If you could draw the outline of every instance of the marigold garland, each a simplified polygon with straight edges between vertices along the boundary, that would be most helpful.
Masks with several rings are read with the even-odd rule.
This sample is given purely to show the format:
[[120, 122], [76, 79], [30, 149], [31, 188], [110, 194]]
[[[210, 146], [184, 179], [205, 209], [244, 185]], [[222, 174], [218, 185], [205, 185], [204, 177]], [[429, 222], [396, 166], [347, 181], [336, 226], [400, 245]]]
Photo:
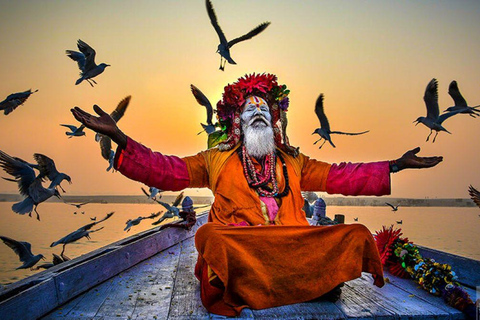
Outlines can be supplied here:
[[441, 264], [432, 259], [423, 258], [419, 251], [418, 247], [408, 240], [408, 238], [401, 238], [401, 229], [394, 230], [392, 224], [389, 228], [383, 227], [382, 231], [377, 231], [374, 236], [380, 255], [382, 263], [387, 270], [394, 275], [405, 278], [411, 277], [416, 282], [425, 290], [437, 296], [441, 296], [447, 304], [465, 313], [468, 317], [473, 319], [476, 311], [474, 303], [466, 291], [460, 287], [455, 273], [448, 264]]

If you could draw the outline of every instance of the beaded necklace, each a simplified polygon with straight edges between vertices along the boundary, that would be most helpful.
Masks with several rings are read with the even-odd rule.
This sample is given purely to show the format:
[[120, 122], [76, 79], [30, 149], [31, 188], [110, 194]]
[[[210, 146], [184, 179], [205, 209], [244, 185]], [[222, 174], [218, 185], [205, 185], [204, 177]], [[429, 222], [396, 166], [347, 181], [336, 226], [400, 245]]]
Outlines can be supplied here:
[[[280, 153], [272, 152], [265, 156], [264, 162], [262, 168], [262, 172], [259, 172], [255, 167], [251, 158], [248, 154], [244, 145], [237, 151], [242, 162], [244, 174], [250, 187], [255, 189], [260, 196], [281, 198], [287, 195], [289, 191], [289, 184], [287, 168], [284, 160]], [[285, 181], [285, 189], [280, 193], [276, 177], [276, 159], [277, 155], [282, 164], [283, 173]], [[262, 178], [258, 179], [260, 175]]]

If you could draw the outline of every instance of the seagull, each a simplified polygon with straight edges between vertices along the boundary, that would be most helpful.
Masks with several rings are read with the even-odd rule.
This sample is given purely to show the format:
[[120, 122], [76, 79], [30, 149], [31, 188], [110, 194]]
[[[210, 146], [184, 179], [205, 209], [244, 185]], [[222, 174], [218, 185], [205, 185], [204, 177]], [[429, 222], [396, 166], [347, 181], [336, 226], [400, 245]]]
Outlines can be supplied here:
[[53, 247], [59, 244], [63, 244], [63, 249], [61, 253], [61, 256], [63, 256], [66, 244], [74, 242], [84, 237], [85, 237], [90, 240], [90, 233], [96, 232], [104, 228], [104, 227], [94, 230], [90, 230], [91, 228], [97, 224], [106, 220], [111, 217], [114, 213], [115, 212], [111, 212], [106, 215], [106, 217], [98, 221], [85, 225], [82, 227], [74, 231], [62, 238], [54, 242], [49, 247]]
[[161, 212], [160, 211], [156, 213], [153, 213], [149, 216], [145, 217], [139, 216], [138, 218], [131, 220], [132, 219], [127, 220], [125, 229], [123, 230], [128, 232], [130, 232], [129, 231], [131, 227], [139, 224], [142, 220], [147, 219], [151, 219], [155, 218], [159, 216]]
[[64, 255], [60, 256], [54, 253], [52, 253], [53, 257], [52, 262], [46, 263], [37, 266], [32, 270], [47, 269], [48, 269], [54, 266], [70, 260], [72, 260], [71, 259]]
[[28, 90], [23, 92], [15, 93], [11, 94], [6, 97], [6, 99], [1, 102], [0, 103], [0, 110], [4, 110], [4, 114], [7, 115], [17, 108], [19, 106], [24, 104], [26, 100], [30, 97], [30, 95], [38, 91], [38, 89], [32, 92], [31, 88]]
[[471, 185], [469, 187], [469, 193], [471, 197], [471, 198], [479, 208], [480, 206], [480, 192]]
[[[12, 210], [17, 213], [23, 215], [29, 213], [30, 217], [33, 209], [37, 215], [37, 219], [40, 220], [39, 214], [36, 208], [40, 203], [45, 201], [54, 195], [59, 198], [61, 197], [58, 191], [53, 185], [48, 188], [43, 188], [42, 183], [43, 177], [41, 173], [37, 176], [36, 176], [33, 168], [25, 161], [15, 157], [12, 157], [0, 150], [0, 166], [9, 174], [15, 177], [21, 195], [25, 196], [24, 200], [21, 201], [12, 205]], [[13, 179], [7, 179], [11, 181]]]
[[321, 137], [313, 143], [315, 144], [324, 139], [323, 143], [318, 147], [321, 149], [327, 140], [335, 149], [335, 146], [331, 140], [330, 134], [358, 135], [363, 134], [369, 132], [369, 130], [361, 132], [355, 133], [349, 133], [337, 131], [330, 131], [330, 126], [327, 118], [324, 112], [323, 102], [324, 96], [322, 92], [317, 99], [315, 106], [315, 112], [317, 116], [320, 123], [320, 128], [315, 129], [312, 135], [316, 133]]
[[158, 193], [159, 195], [159, 200], [162, 196], [160, 193], [164, 191], [154, 187], [149, 187], [149, 191], [147, 192], [142, 186], [141, 189], [143, 192], [149, 199], [156, 200], [157, 196]]
[[32, 267], [41, 259], [46, 260], [42, 254], [34, 255], [31, 250], [31, 244], [27, 242], [17, 241], [13, 239], [4, 236], [0, 236], [0, 239], [18, 255], [20, 260], [24, 264], [19, 267], [15, 269], [25, 269], [30, 268], [32, 271]]
[[170, 205], [164, 202], [158, 200], [154, 200], [158, 203], [165, 207], [167, 210], [160, 219], [155, 222], [152, 223], [152, 225], [157, 225], [161, 223], [166, 219], [175, 217], [179, 217], [179, 209], [177, 208], [180, 204], [183, 198], [183, 193], [179, 194], [175, 200], [172, 205]]
[[84, 136], [87, 134], [83, 131], [85, 127], [83, 124], [79, 127], [73, 126], [75, 125], [59, 124], [62, 126], [66, 127], [70, 129], [70, 132], [65, 132], [65, 134], [71, 138], [74, 136]]
[[424, 98], [427, 110], [427, 117], [419, 117], [415, 120], [416, 124], [422, 123], [430, 129], [430, 133], [427, 137], [426, 141], [428, 141], [434, 129], [436, 132], [433, 140], [433, 144], [434, 143], [439, 131], [444, 131], [450, 134], [452, 134], [442, 126], [443, 122], [450, 117], [458, 113], [459, 111], [448, 112], [441, 115], [439, 115], [438, 94], [438, 83], [437, 79], [433, 78], [428, 84], [425, 91]]
[[[95, 135], [95, 139], [100, 145], [102, 157], [109, 162], [109, 166], [106, 170], [108, 171], [112, 169], [114, 161], [115, 153], [112, 149], [112, 145], [111, 138], [102, 134], [98, 133]], [[131, 99], [131, 96], [127, 96], [119, 102], [115, 109], [110, 115], [115, 122], [117, 122], [123, 117]]]
[[398, 211], [398, 209], [399, 205], [395, 206], [387, 202], [384, 203], [392, 208], [392, 211]]
[[64, 173], [60, 173], [56, 168], [55, 163], [52, 159], [47, 156], [43, 155], [44, 154], [35, 153], [34, 158], [37, 162], [39, 166], [40, 173], [40, 177], [44, 179], [47, 178], [51, 181], [49, 188], [58, 186], [65, 194], [65, 190], [60, 185], [63, 180], [68, 181], [71, 185], [71, 177]]
[[231, 64], [236, 64], [236, 62], [231, 58], [230, 53], [230, 48], [237, 43], [246, 40], [250, 39], [260, 33], [267, 28], [270, 24], [270, 22], [265, 22], [259, 25], [243, 36], [239, 37], [227, 42], [227, 40], [223, 32], [218, 24], [216, 15], [212, 4], [210, 0], [206, 0], [206, 4], [207, 12], [209, 16], [211, 22], [219, 38], [220, 42], [217, 49], [217, 53], [219, 53], [221, 57], [220, 64], [220, 70], [224, 71], [224, 68], [227, 61]]
[[76, 85], [80, 84], [84, 79], [93, 87], [92, 81], [95, 84], [98, 84], [92, 79], [102, 73], [109, 64], [103, 63], [97, 65], [95, 62], [96, 51], [86, 43], [80, 39], [77, 42], [77, 46], [80, 52], [75, 51], [71, 50], [65, 50], [68, 57], [77, 62], [79, 69], [81, 70], [80, 75], [81, 77], [76, 81]]
[[212, 134], [215, 130], [215, 126], [212, 121], [213, 115], [213, 108], [208, 98], [196, 87], [192, 84], [191, 85], [191, 91], [195, 98], [198, 103], [206, 108], [207, 114], [207, 123], [206, 125], [202, 123], [201, 124], [202, 128], [204, 129], [197, 134], [201, 134], [204, 130], [207, 134]]
[[477, 109], [480, 105], [479, 105], [472, 107], [468, 106], [467, 102], [466, 101], [461, 94], [459, 90], [457, 82], [455, 80], [450, 83], [448, 92], [454, 101], [455, 105], [448, 108], [443, 112], [459, 111], [458, 112], [458, 113], [462, 113], [469, 114], [470, 116], [475, 118], [475, 117], [480, 115], [480, 110]]
[[358, 221], [358, 217], [357, 217], [353, 219], [355, 220], [353, 221]]

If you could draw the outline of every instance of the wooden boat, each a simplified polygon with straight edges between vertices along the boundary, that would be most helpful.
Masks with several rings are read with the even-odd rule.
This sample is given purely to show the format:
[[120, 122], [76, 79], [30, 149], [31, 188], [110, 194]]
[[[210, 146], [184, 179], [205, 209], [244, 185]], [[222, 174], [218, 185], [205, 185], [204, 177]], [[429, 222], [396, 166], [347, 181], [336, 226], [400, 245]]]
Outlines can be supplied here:
[[[197, 223], [191, 231], [171, 228], [160, 231], [156, 228], [140, 233], [56, 266], [10, 285], [0, 293], [0, 319], [137, 319], [221, 319], [226, 317], [209, 314], [200, 301], [199, 284], [193, 273], [197, 256], [194, 241], [195, 230], [207, 221], [207, 212], [198, 216]], [[341, 298], [336, 302], [316, 301], [260, 310], [247, 310], [240, 316], [251, 319], [375, 319], [379, 318], [400, 319], [464, 319], [464, 314], [446, 304], [442, 300], [417, 287], [413, 281], [392, 276], [386, 273], [387, 283], [383, 288], [374, 287], [370, 274], [363, 274], [361, 278], [347, 282], [343, 288]], [[473, 299], [477, 299], [475, 289], [480, 283], [480, 261], [473, 260], [426, 248], [420, 248], [422, 255], [452, 265], [462, 284]]]

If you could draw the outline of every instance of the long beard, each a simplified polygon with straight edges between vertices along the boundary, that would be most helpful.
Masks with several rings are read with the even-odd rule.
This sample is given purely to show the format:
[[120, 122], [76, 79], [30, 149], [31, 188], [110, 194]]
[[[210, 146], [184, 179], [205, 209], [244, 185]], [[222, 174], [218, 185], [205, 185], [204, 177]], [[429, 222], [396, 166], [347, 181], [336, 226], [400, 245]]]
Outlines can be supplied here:
[[244, 135], [244, 139], [243, 141], [246, 149], [249, 155], [258, 158], [262, 158], [268, 154], [275, 151], [275, 144], [274, 139], [273, 130], [271, 126], [261, 127], [257, 127], [249, 126], [243, 123], [242, 127]]

